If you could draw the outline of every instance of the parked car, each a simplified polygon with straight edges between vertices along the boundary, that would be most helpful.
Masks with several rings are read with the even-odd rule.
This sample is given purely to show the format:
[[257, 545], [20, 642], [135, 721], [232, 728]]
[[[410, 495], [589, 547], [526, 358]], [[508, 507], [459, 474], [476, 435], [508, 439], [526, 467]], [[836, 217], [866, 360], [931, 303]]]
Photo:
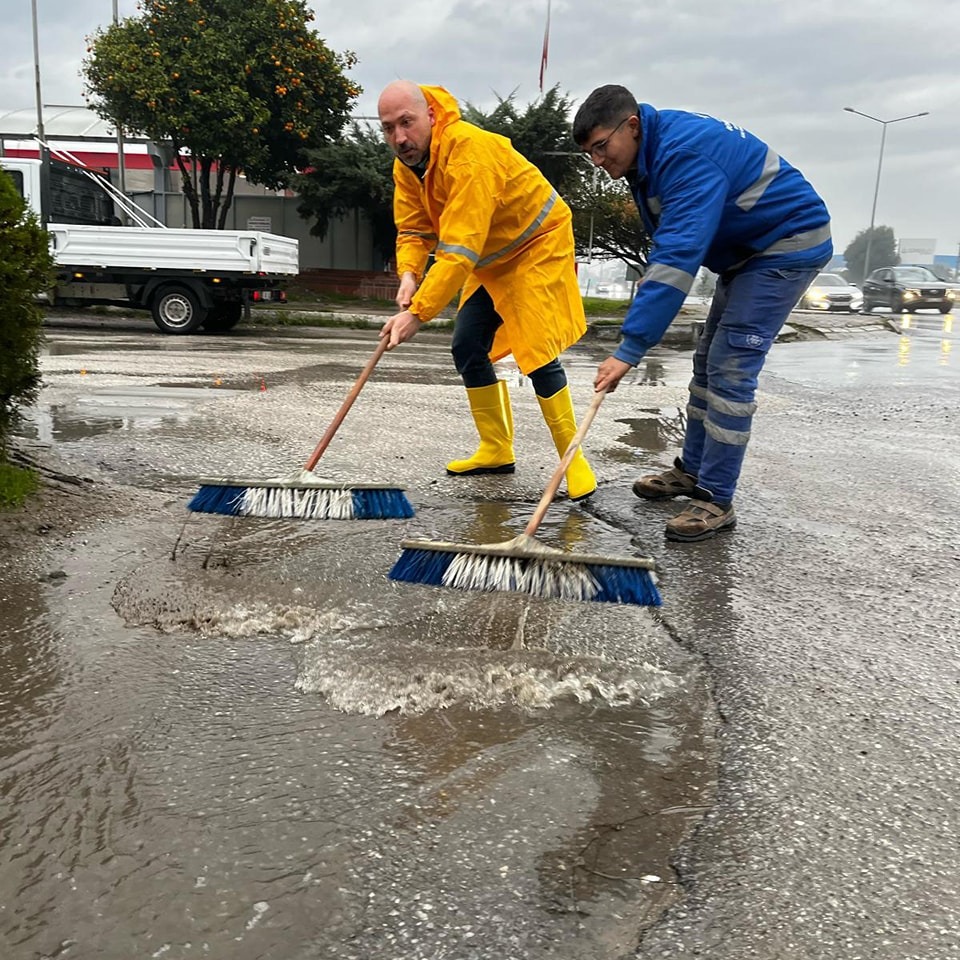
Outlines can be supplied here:
[[872, 272], [865, 280], [863, 290], [863, 311], [869, 313], [875, 306], [887, 306], [894, 312], [913, 312], [919, 309], [937, 309], [945, 315], [953, 309], [957, 295], [948, 283], [941, 281], [928, 267], [915, 265], [902, 265], [881, 268]]
[[828, 311], [840, 311], [857, 312], [861, 309], [863, 298], [860, 289], [849, 283], [841, 276], [837, 274], [824, 272], [817, 275], [798, 303], [798, 308]]

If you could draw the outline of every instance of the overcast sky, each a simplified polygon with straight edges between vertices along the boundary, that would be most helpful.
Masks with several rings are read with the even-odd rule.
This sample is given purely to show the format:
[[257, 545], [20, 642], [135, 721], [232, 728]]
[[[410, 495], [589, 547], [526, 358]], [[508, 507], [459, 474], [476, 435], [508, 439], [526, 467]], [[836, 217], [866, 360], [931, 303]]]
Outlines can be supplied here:
[[[875, 223], [890, 225], [899, 238], [936, 238], [938, 254], [956, 254], [960, 243], [960, 4], [953, 0], [712, 0], [553, 0], [546, 88], [556, 84], [578, 104], [597, 85], [614, 82], [628, 86], [641, 102], [713, 114], [751, 130], [802, 171], [825, 198], [833, 218], [835, 246], [839, 252], [870, 222], [883, 125], [843, 111], [847, 105], [886, 121], [927, 110], [931, 115], [888, 125]], [[459, 99], [486, 109], [513, 92], [521, 108], [536, 98], [548, 0], [314, 0], [315, 28], [333, 50], [354, 52], [360, 61], [350, 74], [364, 89], [356, 113], [372, 115], [381, 86], [398, 77], [445, 86]], [[83, 104], [80, 70], [87, 35], [112, 19], [114, 0], [37, 0], [43, 99], [48, 104]], [[0, 111], [35, 107], [30, 0], [0, 0], [6, 47], [0, 65]], [[120, 17], [136, 15], [135, 0], [117, 0]]]

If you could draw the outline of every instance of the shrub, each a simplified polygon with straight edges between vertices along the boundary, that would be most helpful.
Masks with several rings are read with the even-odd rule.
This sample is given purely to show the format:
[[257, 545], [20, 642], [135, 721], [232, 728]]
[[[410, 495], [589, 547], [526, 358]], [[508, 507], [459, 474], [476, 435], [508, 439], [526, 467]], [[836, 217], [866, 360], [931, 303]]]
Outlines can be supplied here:
[[39, 358], [43, 313], [35, 297], [49, 287], [53, 268], [47, 235], [28, 208], [8, 175], [0, 169], [0, 462], [5, 461], [10, 435], [20, 416], [20, 408], [36, 401], [40, 385]]
[[22, 468], [0, 461], [0, 511], [17, 507], [31, 494], [37, 489], [38, 482], [36, 473], [30, 469]]

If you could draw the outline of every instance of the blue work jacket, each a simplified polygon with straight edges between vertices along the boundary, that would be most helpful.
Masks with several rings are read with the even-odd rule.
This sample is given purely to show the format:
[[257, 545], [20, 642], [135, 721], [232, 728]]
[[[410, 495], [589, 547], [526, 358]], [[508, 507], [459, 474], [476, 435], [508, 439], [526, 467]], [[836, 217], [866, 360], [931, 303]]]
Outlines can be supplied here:
[[652, 243], [647, 268], [623, 323], [622, 340], [614, 356], [635, 365], [649, 348], [658, 343], [689, 293], [701, 265], [718, 274], [771, 266], [820, 267], [832, 256], [829, 215], [823, 201], [802, 174], [757, 137], [728, 122], [705, 115], [675, 110], [658, 110], [647, 104], [638, 104], [641, 133], [636, 169], [627, 180]]

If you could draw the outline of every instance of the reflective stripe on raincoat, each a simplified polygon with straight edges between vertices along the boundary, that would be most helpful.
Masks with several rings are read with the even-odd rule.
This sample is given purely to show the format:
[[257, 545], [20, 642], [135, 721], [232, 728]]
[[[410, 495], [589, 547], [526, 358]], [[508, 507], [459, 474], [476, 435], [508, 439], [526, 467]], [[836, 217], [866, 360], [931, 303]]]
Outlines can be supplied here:
[[[512, 353], [522, 373], [528, 374], [554, 359], [584, 334], [586, 323], [574, 266], [574, 243], [570, 209], [538, 169], [514, 149], [507, 138], [483, 130], [462, 119], [455, 99], [441, 87], [421, 86], [435, 118], [426, 173], [422, 182], [414, 171], [397, 159], [394, 163], [394, 211], [397, 228], [397, 273], [412, 272], [422, 282], [409, 307], [421, 320], [432, 320], [460, 290], [461, 306], [481, 284], [490, 295], [503, 322], [496, 335], [490, 355], [493, 361]], [[436, 259], [424, 278], [424, 271], [431, 251]]]

